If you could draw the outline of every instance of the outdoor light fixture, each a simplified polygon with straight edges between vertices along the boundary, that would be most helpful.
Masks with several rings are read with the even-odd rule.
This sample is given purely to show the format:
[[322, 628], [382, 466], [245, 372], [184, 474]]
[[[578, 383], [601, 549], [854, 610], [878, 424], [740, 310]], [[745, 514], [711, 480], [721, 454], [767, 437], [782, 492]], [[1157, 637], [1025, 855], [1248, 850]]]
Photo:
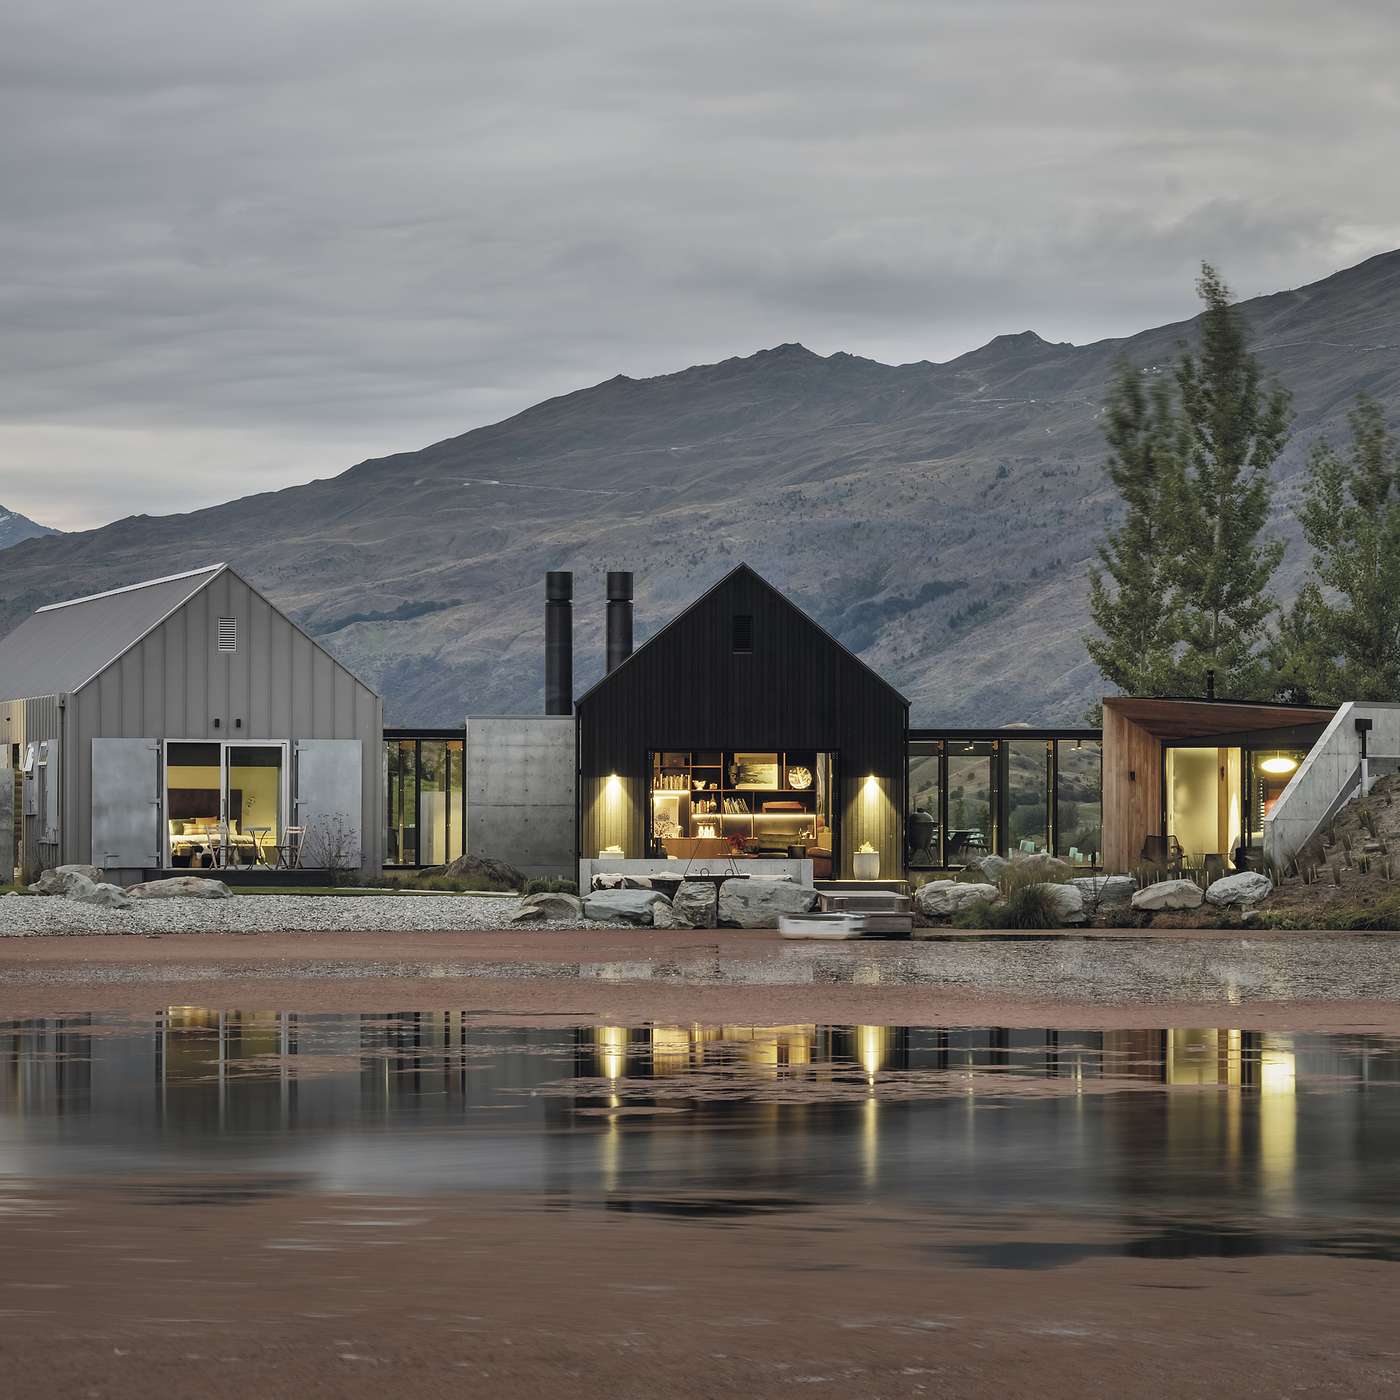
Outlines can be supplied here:
[[1261, 761], [1259, 766], [1262, 772], [1279, 775], [1291, 773], [1298, 767], [1298, 762], [1295, 758], [1281, 754], [1277, 754]]

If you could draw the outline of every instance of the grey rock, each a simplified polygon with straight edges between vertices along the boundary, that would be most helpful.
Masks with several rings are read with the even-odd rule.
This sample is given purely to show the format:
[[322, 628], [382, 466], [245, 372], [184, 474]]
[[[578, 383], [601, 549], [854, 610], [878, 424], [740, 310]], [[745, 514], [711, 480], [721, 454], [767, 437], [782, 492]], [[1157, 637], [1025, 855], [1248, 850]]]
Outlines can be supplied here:
[[232, 892], [226, 884], [217, 880], [193, 876], [180, 876], [135, 884], [127, 887], [126, 893], [134, 899], [189, 898], [221, 899], [232, 897]]
[[1014, 853], [1010, 862], [1013, 873], [1021, 877], [1036, 876], [1045, 881], [1065, 881], [1074, 873], [1072, 867], [1066, 862], [1044, 852], [1028, 853]]
[[1205, 899], [1217, 907], [1225, 907], [1256, 903], [1268, 897], [1274, 889], [1272, 880], [1262, 873], [1246, 871], [1223, 877], [1213, 882], [1205, 892]]
[[520, 922], [528, 910], [531, 917], [554, 920], [581, 919], [583, 915], [583, 901], [576, 896], [563, 892], [539, 892], [524, 897], [520, 902], [520, 909], [511, 921]]
[[989, 854], [979, 862], [979, 867], [983, 875], [991, 882], [996, 883], [1010, 866], [1011, 862], [1004, 857], [996, 854]]
[[69, 882], [75, 877], [85, 879], [93, 884], [103, 881], [103, 872], [93, 865], [77, 864], [68, 864], [44, 870], [36, 881], [28, 887], [30, 893], [39, 895], [62, 896], [67, 895]]
[[983, 900], [996, 900], [1001, 896], [997, 885], [985, 883], [969, 883], [946, 880], [927, 882], [915, 894], [915, 903], [920, 913], [930, 918], [950, 918], [968, 905]]
[[703, 928], [714, 928], [718, 919], [718, 889], [713, 883], [701, 881], [685, 881], [678, 888], [672, 902], [677, 920], [676, 927]]
[[1085, 904], [1089, 909], [1126, 905], [1130, 902], [1137, 887], [1132, 877], [1123, 875], [1106, 875], [1091, 877], [1080, 877], [1072, 879], [1066, 883], [1080, 890]]
[[717, 905], [718, 918], [721, 924], [743, 928], [777, 928], [779, 915], [811, 912], [817, 905], [818, 895], [815, 888], [800, 885], [784, 880], [750, 878], [727, 880], [720, 886]]
[[519, 890], [526, 883], [526, 877], [521, 871], [507, 862], [489, 857], [471, 854], [466, 854], [454, 860], [439, 870], [435, 869], [431, 873], [438, 873], [453, 878], [480, 882], [482, 887], [506, 890]]
[[1034, 887], [1045, 891], [1054, 911], [1057, 921], [1062, 925], [1077, 925], [1088, 921], [1082, 892], [1074, 884], [1057, 882], [1044, 882]]
[[642, 925], [654, 925], [654, 906], [670, 903], [660, 891], [652, 889], [641, 890], [617, 888], [593, 891], [583, 901], [583, 914], [586, 919]]
[[1194, 881], [1185, 879], [1172, 879], [1153, 883], [1139, 890], [1132, 896], [1131, 905], [1134, 909], [1152, 911], [1168, 909], [1189, 909], [1199, 907], [1203, 901], [1202, 891]]
[[136, 902], [120, 887], [109, 883], [93, 881], [84, 875], [76, 872], [69, 872], [64, 876], [65, 884], [61, 897], [78, 902], [113, 909], [128, 909]]

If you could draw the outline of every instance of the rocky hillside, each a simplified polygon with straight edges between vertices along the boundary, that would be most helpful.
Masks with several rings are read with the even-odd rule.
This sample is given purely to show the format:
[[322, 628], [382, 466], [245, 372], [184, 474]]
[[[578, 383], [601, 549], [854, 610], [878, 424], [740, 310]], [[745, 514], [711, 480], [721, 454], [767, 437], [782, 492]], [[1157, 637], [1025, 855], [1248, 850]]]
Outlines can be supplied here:
[[[949, 363], [888, 366], [842, 353], [821, 357], [795, 344], [643, 381], [619, 377], [420, 451], [362, 462], [340, 476], [182, 516], [126, 518], [98, 531], [24, 542], [0, 562], [0, 626], [42, 602], [221, 559], [235, 564], [386, 695], [388, 716], [399, 722], [451, 722], [466, 712], [535, 711], [542, 702], [542, 576], [547, 567], [575, 570], [579, 688], [600, 672], [604, 570], [627, 567], [637, 573], [639, 640], [741, 559], [771, 578], [912, 697], [916, 722], [1000, 723], [1075, 719], [1100, 688], [1083, 650], [1086, 566], [1116, 510], [1101, 469], [1100, 402], [1117, 357], [1166, 373], [1190, 322], [1086, 346], [1048, 343], [1032, 332], [1003, 336]], [[1352, 394], [1365, 387], [1400, 415], [1400, 252], [1379, 257], [1316, 284], [1246, 303], [1260, 358], [1297, 396], [1296, 439], [1280, 466], [1278, 529], [1287, 534], [1306, 446], [1320, 433], [1341, 435]], [[1295, 547], [1284, 569], [1285, 592], [1295, 586], [1304, 561]]]
[[0, 504], [0, 551], [28, 539], [56, 536], [60, 532], [40, 524], [17, 512], [7, 510], [4, 506]]

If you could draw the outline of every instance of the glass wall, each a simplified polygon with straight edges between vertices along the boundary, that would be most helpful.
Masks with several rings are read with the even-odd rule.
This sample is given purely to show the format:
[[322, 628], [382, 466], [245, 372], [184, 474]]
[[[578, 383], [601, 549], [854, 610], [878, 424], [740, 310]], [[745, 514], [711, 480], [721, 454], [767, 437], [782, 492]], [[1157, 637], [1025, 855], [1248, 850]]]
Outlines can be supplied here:
[[906, 862], [908, 870], [958, 869], [976, 864], [988, 854], [1051, 853], [1083, 869], [1098, 867], [1102, 842], [1101, 739], [1096, 731], [1027, 734], [1006, 730], [918, 735], [909, 740], [907, 777]]
[[396, 735], [385, 739], [386, 809], [385, 865], [417, 867], [448, 864], [464, 854], [465, 798], [464, 767], [464, 741], [459, 738]]
[[[1247, 755], [1249, 774], [1246, 803], [1245, 801], [1248, 835], [1247, 846], [1262, 848], [1264, 820], [1271, 812], [1307, 754], [1307, 749], [1250, 750]], [[1240, 751], [1234, 751], [1238, 762]]]
[[215, 866], [274, 866], [284, 833], [285, 770], [287, 749], [285, 745], [235, 742], [170, 742], [165, 746], [165, 805], [168, 864], [178, 868], [207, 868]]

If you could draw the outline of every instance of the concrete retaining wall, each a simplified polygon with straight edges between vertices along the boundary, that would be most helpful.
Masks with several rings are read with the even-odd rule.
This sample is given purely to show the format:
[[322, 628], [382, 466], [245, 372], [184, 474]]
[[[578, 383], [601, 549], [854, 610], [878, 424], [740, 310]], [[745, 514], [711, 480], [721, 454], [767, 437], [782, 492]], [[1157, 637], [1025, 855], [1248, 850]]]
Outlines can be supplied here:
[[467, 717], [465, 753], [466, 790], [466, 852], [505, 860], [532, 877], [572, 878], [575, 858], [575, 792], [576, 758], [574, 721], [571, 716]]
[[1266, 859], [1282, 866], [1358, 792], [1361, 772], [1361, 735], [1356, 731], [1356, 719], [1371, 719], [1373, 727], [1367, 736], [1368, 758], [1376, 760], [1370, 776], [1393, 770], [1400, 755], [1400, 704], [1348, 702], [1340, 707], [1322, 735], [1293, 776], [1270, 815], [1265, 818], [1263, 845]]

